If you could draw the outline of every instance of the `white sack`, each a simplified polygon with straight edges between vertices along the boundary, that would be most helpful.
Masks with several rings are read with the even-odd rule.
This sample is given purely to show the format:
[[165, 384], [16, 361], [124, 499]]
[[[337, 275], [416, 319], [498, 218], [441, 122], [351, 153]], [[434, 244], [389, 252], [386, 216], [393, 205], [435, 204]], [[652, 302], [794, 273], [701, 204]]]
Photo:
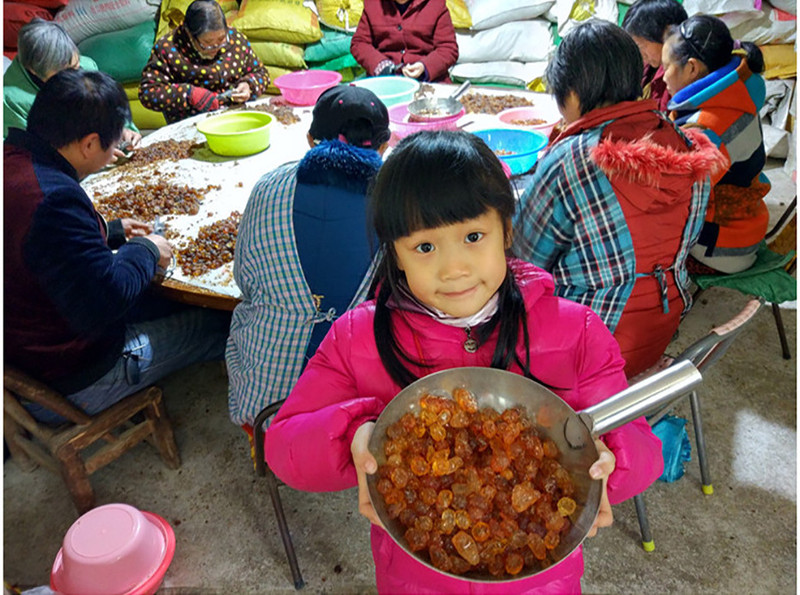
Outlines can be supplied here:
[[546, 60], [551, 50], [555, 47], [550, 29], [550, 23], [543, 19], [534, 19], [507, 23], [495, 28], [472, 32], [455, 32], [459, 50], [458, 63], [505, 61], [532, 62]]
[[479, 30], [492, 28], [510, 22], [536, 18], [546, 12], [555, 4], [555, 0], [464, 0], [472, 20], [472, 30]]
[[70, 0], [66, 6], [55, 14], [54, 21], [62, 25], [73, 41], [77, 44], [92, 36], [104, 33], [128, 29], [149, 20], [155, 20], [160, 4], [160, 0]]

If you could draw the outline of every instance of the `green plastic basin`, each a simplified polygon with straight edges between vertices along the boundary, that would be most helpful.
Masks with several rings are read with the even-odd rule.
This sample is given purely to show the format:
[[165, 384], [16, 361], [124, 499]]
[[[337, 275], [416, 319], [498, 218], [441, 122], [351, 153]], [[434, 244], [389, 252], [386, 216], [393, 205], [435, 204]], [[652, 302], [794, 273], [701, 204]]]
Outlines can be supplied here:
[[217, 154], [224, 156], [243, 156], [257, 153], [266, 149], [270, 143], [270, 129], [274, 117], [265, 112], [249, 111], [235, 111], [210, 117], [198, 123], [196, 128], [206, 137], [210, 150]]

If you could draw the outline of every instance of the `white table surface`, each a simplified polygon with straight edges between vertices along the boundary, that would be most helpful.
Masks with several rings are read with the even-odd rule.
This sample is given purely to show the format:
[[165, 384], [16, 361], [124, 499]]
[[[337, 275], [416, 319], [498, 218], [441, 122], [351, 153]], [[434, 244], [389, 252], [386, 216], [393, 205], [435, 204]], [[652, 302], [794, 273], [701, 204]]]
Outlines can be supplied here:
[[[312, 107], [293, 106], [295, 115], [300, 118], [300, 122], [287, 126], [275, 120], [271, 128], [270, 146], [259, 154], [243, 157], [222, 157], [211, 152], [207, 144], [195, 151], [192, 157], [175, 162], [163, 161], [150, 167], [158, 170], [164, 182], [201, 189], [213, 184], [221, 188], [208, 191], [197, 215], [170, 215], [161, 217], [181, 237], [172, 244], [179, 248], [187, 238], [196, 238], [200, 228], [227, 217], [235, 210], [242, 214], [254, 185], [265, 174], [285, 163], [301, 159], [308, 149], [306, 134], [311, 124]], [[178, 265], [172, 273], [172, 278], [193, 286], [239, 299], [241, 294], [233, 279], [233, 262], [197, 277], [184, 276]], [[143, 147], [165, 140], [192, 140], [204, 144], [205, 138], [196, 128], [196, 123], [214, 114], [201, 114], [161, 128], [145, 136], [142, 141]], [[86, 178], [82, 184], [91, 198], [98, 191], [100, 196], [133, 186], [129, 175], [122, 174], [112, 167]], [[470, 91], [490, 95], [509, 94], [528, 98], [536, 104], [553, 104], [551, 96], [507, 88], [473, 87]], [[467, 113], [456, 123], [467, 131], [503, 126], [494, 115]], [[435, 97], [446, 97], [455, 89], [455, 85], [435, 84]], [[274, 96], [265, 96], [247, 105], [256, 105], [269, 102]], [[146, 183], [154, 181], [152, 173], [147, 173]]]

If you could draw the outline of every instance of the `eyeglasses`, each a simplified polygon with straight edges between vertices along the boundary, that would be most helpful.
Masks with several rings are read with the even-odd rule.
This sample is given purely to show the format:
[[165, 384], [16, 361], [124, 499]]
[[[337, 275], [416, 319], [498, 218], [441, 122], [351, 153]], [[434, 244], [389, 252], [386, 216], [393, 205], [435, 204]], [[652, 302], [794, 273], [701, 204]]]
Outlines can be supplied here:
[[193, 39], [198, 48], [204, 51], [211, 51], [220, 49], [227, 44], [229, 40], [229, 36], [227, 32], [224, 39], [220, 44], [212, 45], [208, 46], [201, 43], [198, 37], [192, 36]]

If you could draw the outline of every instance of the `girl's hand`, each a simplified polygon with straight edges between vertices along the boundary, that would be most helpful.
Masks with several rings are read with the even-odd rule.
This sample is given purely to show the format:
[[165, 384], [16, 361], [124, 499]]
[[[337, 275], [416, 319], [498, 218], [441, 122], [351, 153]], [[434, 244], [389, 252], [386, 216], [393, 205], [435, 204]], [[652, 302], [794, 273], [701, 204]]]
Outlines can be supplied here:
[[587, 533], [587, 537], [592, 537], [596, 535], [599, 528], [611, 526], [613, 522], [613, 513], [609, 501], [607, 491], [607, 480], [610, 475], [615, 469], [615, 456], [606, 446], [601, 440], [595, 440], [595, 444], [599, 454], [598, 460], [591, 466], [589, 471], [590, 475], [593, 479], [603, 479], [601, 498], [598, 515], [590, 531]]
[[407, 77], [416, 79], [420, 77], [424, 73], [425, 69], [423, 62], [416, 62], [409, 65], [403, 66], [402, 71], [403, 75]]
[[351, 444], [351, 452], [354, 464], [357, 472], [359, 512], [374, 524], [384, 528], [371, 503], [369, 496], [366, 473], [373, 474], [377, 471], [377, 462], [368, 449], [368, 443], [375, 425], [375, 422], [366, 422], [357, 429]]
[[153, 231], [152, 225], [130, 218], [124, 218], [120, 219], [125, 235], [126, 239], [130, 239], [134, 237], [142, 237], [151, 234]]

